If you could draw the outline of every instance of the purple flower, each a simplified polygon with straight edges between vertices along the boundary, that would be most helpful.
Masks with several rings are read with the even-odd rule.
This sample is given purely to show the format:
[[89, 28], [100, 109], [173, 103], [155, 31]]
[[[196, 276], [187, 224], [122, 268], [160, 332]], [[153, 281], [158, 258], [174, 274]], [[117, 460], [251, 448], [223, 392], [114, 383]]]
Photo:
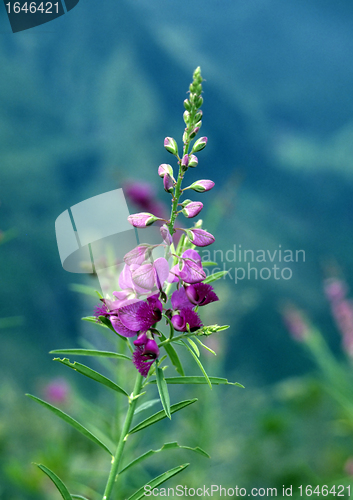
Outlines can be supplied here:
[[197, 167], [198, 163], [198, 158], [194, 155], [193, 154], [189, 156], [188, 168], [189, 167]]
[[106, 305], [104, 301], [103, 303], [96, 307], [94, 313], [95, 318], [96, 316], [97, 321], [99, 321], [99, 316], [105, 316], [108, 314], [108, 310]]
[[161, 257], [155, 260], [153, 264], [149, 263], [138, 267], [137, 269], [133, 270], [131, 275], [133, 283], [139, 287], [145, 290], [151, 291], [155, 285], [160, 291], [169, 274], [169, 267], [168, 263], [166, 259]]
[[200, 180], [196, 181], [192, 184], [183, 190], [187, 189], [191, 189], [197, 192], [198, 192], [202, 193], [210, 190], [214, 187], [215, 183], [211, 180]]
[[164, 140], [164, 146], [167, 151], [174, 155], [177, 155], [178, 153], [178, 149], [177, 144], [174, 138], [170, 137], [166, 137]]
[[171, 193], [173, 192], [174, 184], [172, 177], [168, 174], [165, 174], [163, 178], [163, 182], [164, 188], [166, 192]]
[[133, 362], [138, 371], [145, 377], [146, 377], [152, 364], [159, 355], [159, 350], [158, 346], [151, 333], [152, 332], [142, 332], [134, 342], [136, 348], [133, 354]]
[[143, 263], [146, 259], [148, 254], [149, 245], [141, 245], [136, 247], [125, 255], [124, 258], [124, 262], [129, 266], [133, 264], [137, 264], [139, 265]]
[[166, 224], [165, 223], [162, 227], [161, 225], [160, 232], [162, 237], [165, 244], [169, 246], [170, 245], [173, 243], [173, 240], [168, 228]]
[[182, 266], [180, 270], [179, 264], [176, 265], [171, 269], [168, 280], [170, 282], [176, 282], [179, 278], [185, 282], [191, 284], [197, 283], [202, 281], [207, 277], [202, 267], [201, 258], [197, 251], [190, 249], [184, 252], [181, 257]]
[[175, 330], [179, 331], [184, 332], [188, 331], [187, 328], [188, 323], [190, 331], [195, 331], [203, 326], [201, 321], [197, 313], [188, 308], [180, 310], [178, 314], [172, 316], [171, 321], [175, 329]]
[[179, 310], [183, 309], [188, 308], [192, 309], [194, 306], [189, 299], [186, 294], [185, 289], [184, 287], [180, 287], [179, 289], [174, 291], [171, 297], [171, 303], [173, 310]]
[[207, 137], [201, 137], [195, 142], [192, 149], [192, 153], [194, 153], [200, 151], [205, 148], [208, 140]]
[[120, 308], [112, 314], [110, 316], [110, 320], [115, 331], [119, 334], [125, 337], [133, 337], [139, 332], [145, 332], [155, 324], [161, 320], [163, 307], [162, 304], [158, 298], [158, 294], [147, 297], [147, 301], [138, 301], [126, 306]]
[[138, 228], [143, 228], [148, 226], [152, 224], [156, 221], [160, 219], [152, 214], [145, 212], [141, 212], [141, 213], [130, 215], [127, 219], [129, 223]]
[[196, 306], [196, 305], [203, 306], [215, 301], [219, 300], [211, 285], [203, 283], [198, 283], [189, 286], [185, 288], [185, 293], [187, 297], [192, 304]]
[[204, 230], [196, 228], [195, 229], [185, 230], [187, 236], [191, 242], [195, 245], [200, 247], [204, 247], [214, 243], [215, 239], [213, 235]]
[[188, 218], [192, 218], [198, 215], [202, 209], [203, 208], [203, 204], [200, 202], [191, 202], [184, 206], [184, 208], [182, 210], [183, 214]]

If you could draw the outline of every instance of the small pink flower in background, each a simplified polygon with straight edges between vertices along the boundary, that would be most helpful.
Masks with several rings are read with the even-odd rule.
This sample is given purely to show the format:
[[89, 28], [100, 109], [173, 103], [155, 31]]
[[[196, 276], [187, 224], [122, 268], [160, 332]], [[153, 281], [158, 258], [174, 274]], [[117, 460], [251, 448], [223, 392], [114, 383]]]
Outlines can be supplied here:
[[63, 404], [67, 402], [69, 397], [70, 389], [69, 385], [65, 379], [57, 378], [59, 379], [54, 379], [45, 386], [44, 391], [45, 397], [47, 401], [53, 404]]
[[136, 205], [139, 210], [141, 210], [152, 213], [159, 217], [165, 218], [168, 212], [165, 204], [157, 200], [157, 196], [156, 191], [154, 187], [151, 183], [147, 182], [131, 181], [127, 181], [123, 186], [123, 190], [126, 197], [129, 201]]
[[285, 307], [282, 311], [283, 320], [287, 329], [293, 338], [298, 341], [304, 341], [309, 331], [309, 326], [306, 319], [301, 311], [293, 306], [291, 305]]
[[353, 358], [353, 302], [347, 299], [348, 288], [344, 281], [337, 278], [329, 278], [324, 281], [324, 290], [327, 298], [330, 303], [332, 315], [335, 321], [336, 325], [342, 336], [342, 345], [344, 350], [349, 356]]
[[353, 476], [353, 457], [349, 457], [345, 464], [344, 469], [345, 473], [350, 476]]

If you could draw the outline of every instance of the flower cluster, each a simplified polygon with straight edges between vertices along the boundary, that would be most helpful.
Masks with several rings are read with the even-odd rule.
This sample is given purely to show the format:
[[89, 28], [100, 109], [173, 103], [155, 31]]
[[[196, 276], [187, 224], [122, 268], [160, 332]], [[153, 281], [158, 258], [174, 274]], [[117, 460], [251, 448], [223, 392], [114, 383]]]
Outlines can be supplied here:
[[[177, 141], [171, 137], [165, 137], [164, 148], [177, 159], [179, 171], [176, 179], [171, 164], [164, 163], [158, 166], [158, 174], [162, 180], [164, 190], [171, 195], [171, 212], [169, 220], [147, 211], [128, 216], [128, 220], [135, 228], [145, 228], [159, 221], [163, 224], [160, 229], [163, 244], [154, 246], [143, 244], [130, 251], [124, 258], [125, 265], [119, 278], [120, 291], [114, 292], [114, 299], [102, 299], [103, 305], [96, 309], [96, 318], [108, 320], [116, 333], [124, 337], [137, 337], [134, 344], [133, 362], [140, 373], [146, 378], [150, 368], [159, 355], [159, 348], [155, 337], [161, 335], [157, 324], [163, 320], [167, 322], [172, 330], [186, 335], [199, 331], [203, 334], [203, 325], [197, 309], [219, 299], [208, 282], [202, 265], [201, 258], [195, 247], [206, 247], [215, 241], [214, 236], [202, 228], [202, 221], [198, 221], [190, 229], [174, 228], [178, 215], [182, 214], [188, 219], [196, 217], [203, 208], [203, 203], [189, 199], [179, 202], [185, 191], [193, 191], [200, 194], [209, 191], [215, 186], [213, 181], [204, 179], [198, 180], [186, 187], [182, 188], [182, 182], [188, 169], [197, 167], [199, 162], [195, 154], [204, 149], [207, 143], [207, 137], [202, 137], [195, 141], [189, 153], [190, 142], [194, 140], [202, 124], [202, 79], [199, 67], [194, 72], [192, 84], [189, 89], [189, 98], [184, 101], [185, 110], [183, 116], [186, 127], [183, 136], [183, 154], [179, 156]], [[153, 254], [156, 246], [165, 248], [165, 257], [154, 258]], [[184, 232], [175, 250], [173, 239], [176, 230]]]

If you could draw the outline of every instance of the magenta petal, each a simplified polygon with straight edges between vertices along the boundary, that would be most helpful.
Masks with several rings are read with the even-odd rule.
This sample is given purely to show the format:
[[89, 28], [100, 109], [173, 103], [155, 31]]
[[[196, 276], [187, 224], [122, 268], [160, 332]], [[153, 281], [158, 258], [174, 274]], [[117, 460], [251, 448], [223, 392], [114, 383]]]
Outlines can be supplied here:
[[182, 287], [178, 290], [174, 291], [171, 297], [171, 301], [172, 307], [174, 310], [186, 308], [191, 308], [194, 306], [193, 305], [188, 298], [185, 292], [185, 291], [184, 287]]
[[119, 310], [119, 318], [123, 324], [129, 329], [137, 332], [143, 329], [143, 323], [139, 317], [138, 314], [140, 308], [144, 303], [142, 300], [131, 305], [126, 306], [120, 309]]
[[189, 249], [189, 250], [184, 251], [182, 255], [182, 258], [186, 258], [190, 259], [194, 261], [200, 266], [201, 266], [201, 257], [197, 251], [193, 249]]
[[180, 272], [179, 265], [177, 264], [171, 268], [167, 281], [170, 283], [178, 282], [179, 281], [178, 278]]
[[184, 263], [182, 270], [180, 273], [180, 276], [182, 280], [189, 284], [198, 283], [204, 280], [206, 277], [205, 271], [199, 265], [194, 262], [190, 260], [185, 260]]
[[204, 247], [214, 243], [215, 239], [213, 235], [204, 230], [196, 228], [195, 229], [187, 230], [187, 235], [191, 242], [195, 245], [200, 247]]
[[185, 291], [188, 298], [193, 305], [198, 305], [203, 306], [215, 301], [219, 300], [213, 289], [211, 285], [202, 283], [198, 283], [187, 287]]
[[178, 331], [187, 332], [187, 327], [185, 326], [189, 323], [190, 331], [195, 331], [202, 327], [202, 323], [197, 313], [188, 308], [186, 309], [182, 309], [179, 314], [172, 316], [171, 321], [175, 329]]
[[133, 354], [133, 362], [136, 368], [143, 377], [147, 377], [150, 368], [153, 363], [154, 363], [155, 359], [143, 354], [145, 349], [141, 346], [137, 346]]
[[111, 315], [110, 318], [111, 323], [115, 331], [119, 334], [125, 337], [132, 337], [136, 335], [136, 331], [134, 331], [126, 327], [117, 316], [116, 316]]

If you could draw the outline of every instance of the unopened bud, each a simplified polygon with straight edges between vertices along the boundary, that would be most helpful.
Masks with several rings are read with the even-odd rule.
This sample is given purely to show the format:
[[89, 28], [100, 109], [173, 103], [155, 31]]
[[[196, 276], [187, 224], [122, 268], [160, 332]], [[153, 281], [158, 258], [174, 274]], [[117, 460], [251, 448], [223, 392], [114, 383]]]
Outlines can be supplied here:
[[190, 134], [190, 139], [193, 139], [196, 135], [198, 132], [200, 127], [195, 127]]
[[196, 181], [185, 189], [191, 189], [197, 192], [198, 192], [202, 193], [210, 190], [214, 187], [215, 183], [211, 180], [199, 180], [197, 181]]
[[181, 164], [181, 165], [185, 171], [187, 169], [189, 161], [189, 158], [188, 154], [185, 154], [182, 159]]
[[196, 103], [194, 103], [197, 109], [198, 109], [202, 106], [203, 102], [203, 100], [202, 96], [198, 96], [197, 98], [196, 96], [195, 102]]
[[174, 138], [170, 137], [166, 137], [164, 140], [164, 146], [167, 151], [176, 156], [178, 153], [178, 147], [176, 142]]
[[196, 167], [198, 164], [198, 158], [194, 155], [190, 155], [189, 158], [188, 167]]
[[168, 174], [166, 174], [163, 178], [163, 182], [164, 188], [166, 192], [171, 193], [173, 192], [174, 184], [172, 177]]
[[189, 100], [187, 99], [185, 99], [183, 103], [184, 104], [184, 108], [188, 111], [192, 110], [191, 109], [191, 106]]
[[167, 174], [173, 177], [173, 170], [171, 165], [167, 164], [161, 164], [158, 168], [158, 175], [162, 178]]
[[129, 215], [127, 219], [129, 223], [135, 227], [139, 228], [143, 228], [148, 226], [152, 224], [156, 221], [161, 219], [149, 213], [136, 213], [138, 214]]
[[195, 142], [192, 149], [192, 153], [200, 151], [205, 148], [208, 140], [207, 137], [201, 137]]
[[200, 202], [193, 202], [189, 203], [184, 207], [182, 211], [184, 215], [188, 218], [192, 218], [198, 215], [202, 209], [203, 208], [203, 204]]
[[188, 124], [190, 117], [190, 113], [187, 111], [186, 110], [183, 114], [183, 118], [186, 125]]

